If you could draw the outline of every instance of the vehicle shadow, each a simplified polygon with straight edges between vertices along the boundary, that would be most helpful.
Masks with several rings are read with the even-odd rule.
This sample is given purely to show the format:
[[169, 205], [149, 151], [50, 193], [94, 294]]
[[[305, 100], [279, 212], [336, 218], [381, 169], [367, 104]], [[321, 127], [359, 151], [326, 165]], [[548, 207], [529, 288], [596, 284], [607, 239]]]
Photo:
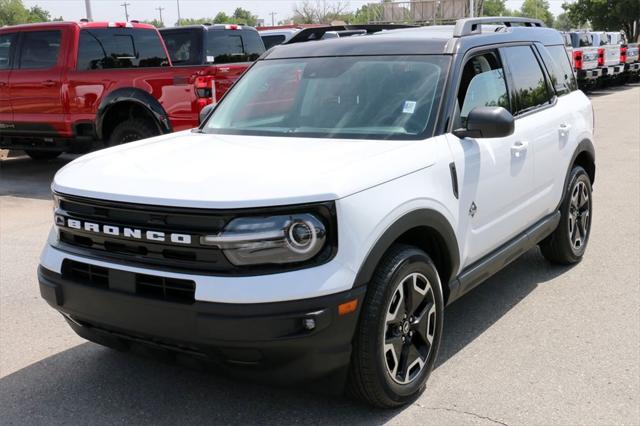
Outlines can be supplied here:
[[56, 172], [65, 165], [77, 157], [77, 155], [64, 154], [58, 158], [45, 161], [35, 161], [25, 155], [0, 160], [0, 196], [4, 196], [9, 195], [18, 197], [40, 199], [51, 199], [50, 186], [51, 182]]
[[632, 82], [634, 83], [618, 84], [619, 85], [612, 84], [605, 87], [595, 88], [590, 89], [584, 92], [591, 98], [595, 98], [604, 96], [615, 93], [622, 92], [635, 89], [640, 87], [640, 83], [636, 82]]
[[[87, 423], [95, 424], [120, 423], [187, 424], [191, 423], [258, 424], [383, 424], [399, 414], [404, 410], [378, 410], [341, 397], [334, 397], [300, 388], [281, 388], [249, 383], [172, 362], [160, 362], [155, 359], [117, 352], [89, 343], [84, 343], [31, 365], [0, 379], [0, 409], [5, 424], [22, 423], [28, 418], [29, 423]], [[445, 314], [445, 335], [437, 367], [443, 364], [487, 330], [536, 288], [569, 269], [549, 265], [535, 248], [521, 258], [448, 308]]]

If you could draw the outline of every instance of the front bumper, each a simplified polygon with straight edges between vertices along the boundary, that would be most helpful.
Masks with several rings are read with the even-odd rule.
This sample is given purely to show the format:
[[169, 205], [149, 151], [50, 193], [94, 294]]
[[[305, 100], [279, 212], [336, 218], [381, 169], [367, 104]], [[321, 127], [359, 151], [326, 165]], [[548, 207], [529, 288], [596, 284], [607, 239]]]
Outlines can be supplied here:
[[[258, 304], [213, 303], [196, 301], [190, 305], [150, 299], [118, 290], [110, 283], [108, 288], [97, 288], [65, 279], [61, 275], [39, 266], [38, 273], [41, 296], [54, 308], [62, 313], [76, 333], [89, 340], [105, 345], [124, 349], [136, 345], [147, 345], [204, 358], [222, 366], [224, 370], [249, 377], [284, 383], [292, 383], [322, 377], [334, 372], [346, 371], [351, 356], [351, 342], [364, 296], [365, 286], [328, 296], [293, 301]], [[342, 316], [338, 314], [338, 305], [353, 299], [358, 299], [356, 311]], [[305, 320], [313, 319], [316, 327], [311, 330], [305, 327]]]

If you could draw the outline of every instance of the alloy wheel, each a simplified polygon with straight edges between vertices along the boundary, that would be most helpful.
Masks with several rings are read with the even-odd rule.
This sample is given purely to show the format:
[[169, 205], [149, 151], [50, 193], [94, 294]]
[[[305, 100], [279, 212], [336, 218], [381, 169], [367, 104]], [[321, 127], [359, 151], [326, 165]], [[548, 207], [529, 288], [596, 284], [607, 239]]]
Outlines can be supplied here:
[[393, 381], [399, 384], [408, 384], [416, 379], [427, 363], [433, 343], [436, 327], [436, 307], [435, 298], [430, 281], [423, 275], [419, 273], [412, 273], [401, 280], [394, 290], [393, 294], [387, 307], [383, 333], [383, 357], [387, 372]]
[[590, 207], [591, 203], [588, 189], [586, 183], [582, 181], [578, 181], [572, 190], [569, 208], [568, 222], [570, 243], [573, 251], [578, 253], [585, 245], [588, 237], [590, 214]]

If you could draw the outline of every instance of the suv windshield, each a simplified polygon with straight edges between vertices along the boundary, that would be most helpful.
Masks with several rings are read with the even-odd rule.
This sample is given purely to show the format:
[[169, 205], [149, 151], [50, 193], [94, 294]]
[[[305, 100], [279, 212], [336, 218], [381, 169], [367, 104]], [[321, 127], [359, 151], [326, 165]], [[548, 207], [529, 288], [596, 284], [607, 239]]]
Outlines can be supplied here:
[[380, 56], [374, 57], [359, 56], [355, 57], [302, 58], [260, 61], [237, 83], [204, 126], [202, 131], [209, 133], [260, 135], [270, 136], [300, 136], [334, 138], [413, 139], [432, 132], [444, 81], [450, 61], [447, 56]]

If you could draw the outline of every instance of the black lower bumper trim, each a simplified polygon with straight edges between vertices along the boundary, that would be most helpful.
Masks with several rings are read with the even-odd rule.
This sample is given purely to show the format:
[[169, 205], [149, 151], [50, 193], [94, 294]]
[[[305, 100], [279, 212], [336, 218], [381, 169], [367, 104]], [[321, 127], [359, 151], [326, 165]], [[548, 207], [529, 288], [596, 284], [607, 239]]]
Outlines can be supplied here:
[[[365, 286], [345, 292], [311, 299], [261, 304], [229, 304], [198, 302], [188, 305], [144, 298], [131, 294], [82, 285], [64, 279], [58, 274], [41, 267], [38, 271], [41, 295], [53, 307], [62, 313], [76, 333], [91, 341], [120, 349], [141, 344], [202, 357], [224, 366], [226, 372], [230, 369], [258, 379], [263, 378], [280, 383], [293, 383], [327, 375], [347, 367], [351, 356], [351, 343], [365, 291]], [[358, 298], [357, 312], [342, 316], [338, 315], [337, 305]], [[313, 320], [314, 328], [309, 330], [309, 320]]]

